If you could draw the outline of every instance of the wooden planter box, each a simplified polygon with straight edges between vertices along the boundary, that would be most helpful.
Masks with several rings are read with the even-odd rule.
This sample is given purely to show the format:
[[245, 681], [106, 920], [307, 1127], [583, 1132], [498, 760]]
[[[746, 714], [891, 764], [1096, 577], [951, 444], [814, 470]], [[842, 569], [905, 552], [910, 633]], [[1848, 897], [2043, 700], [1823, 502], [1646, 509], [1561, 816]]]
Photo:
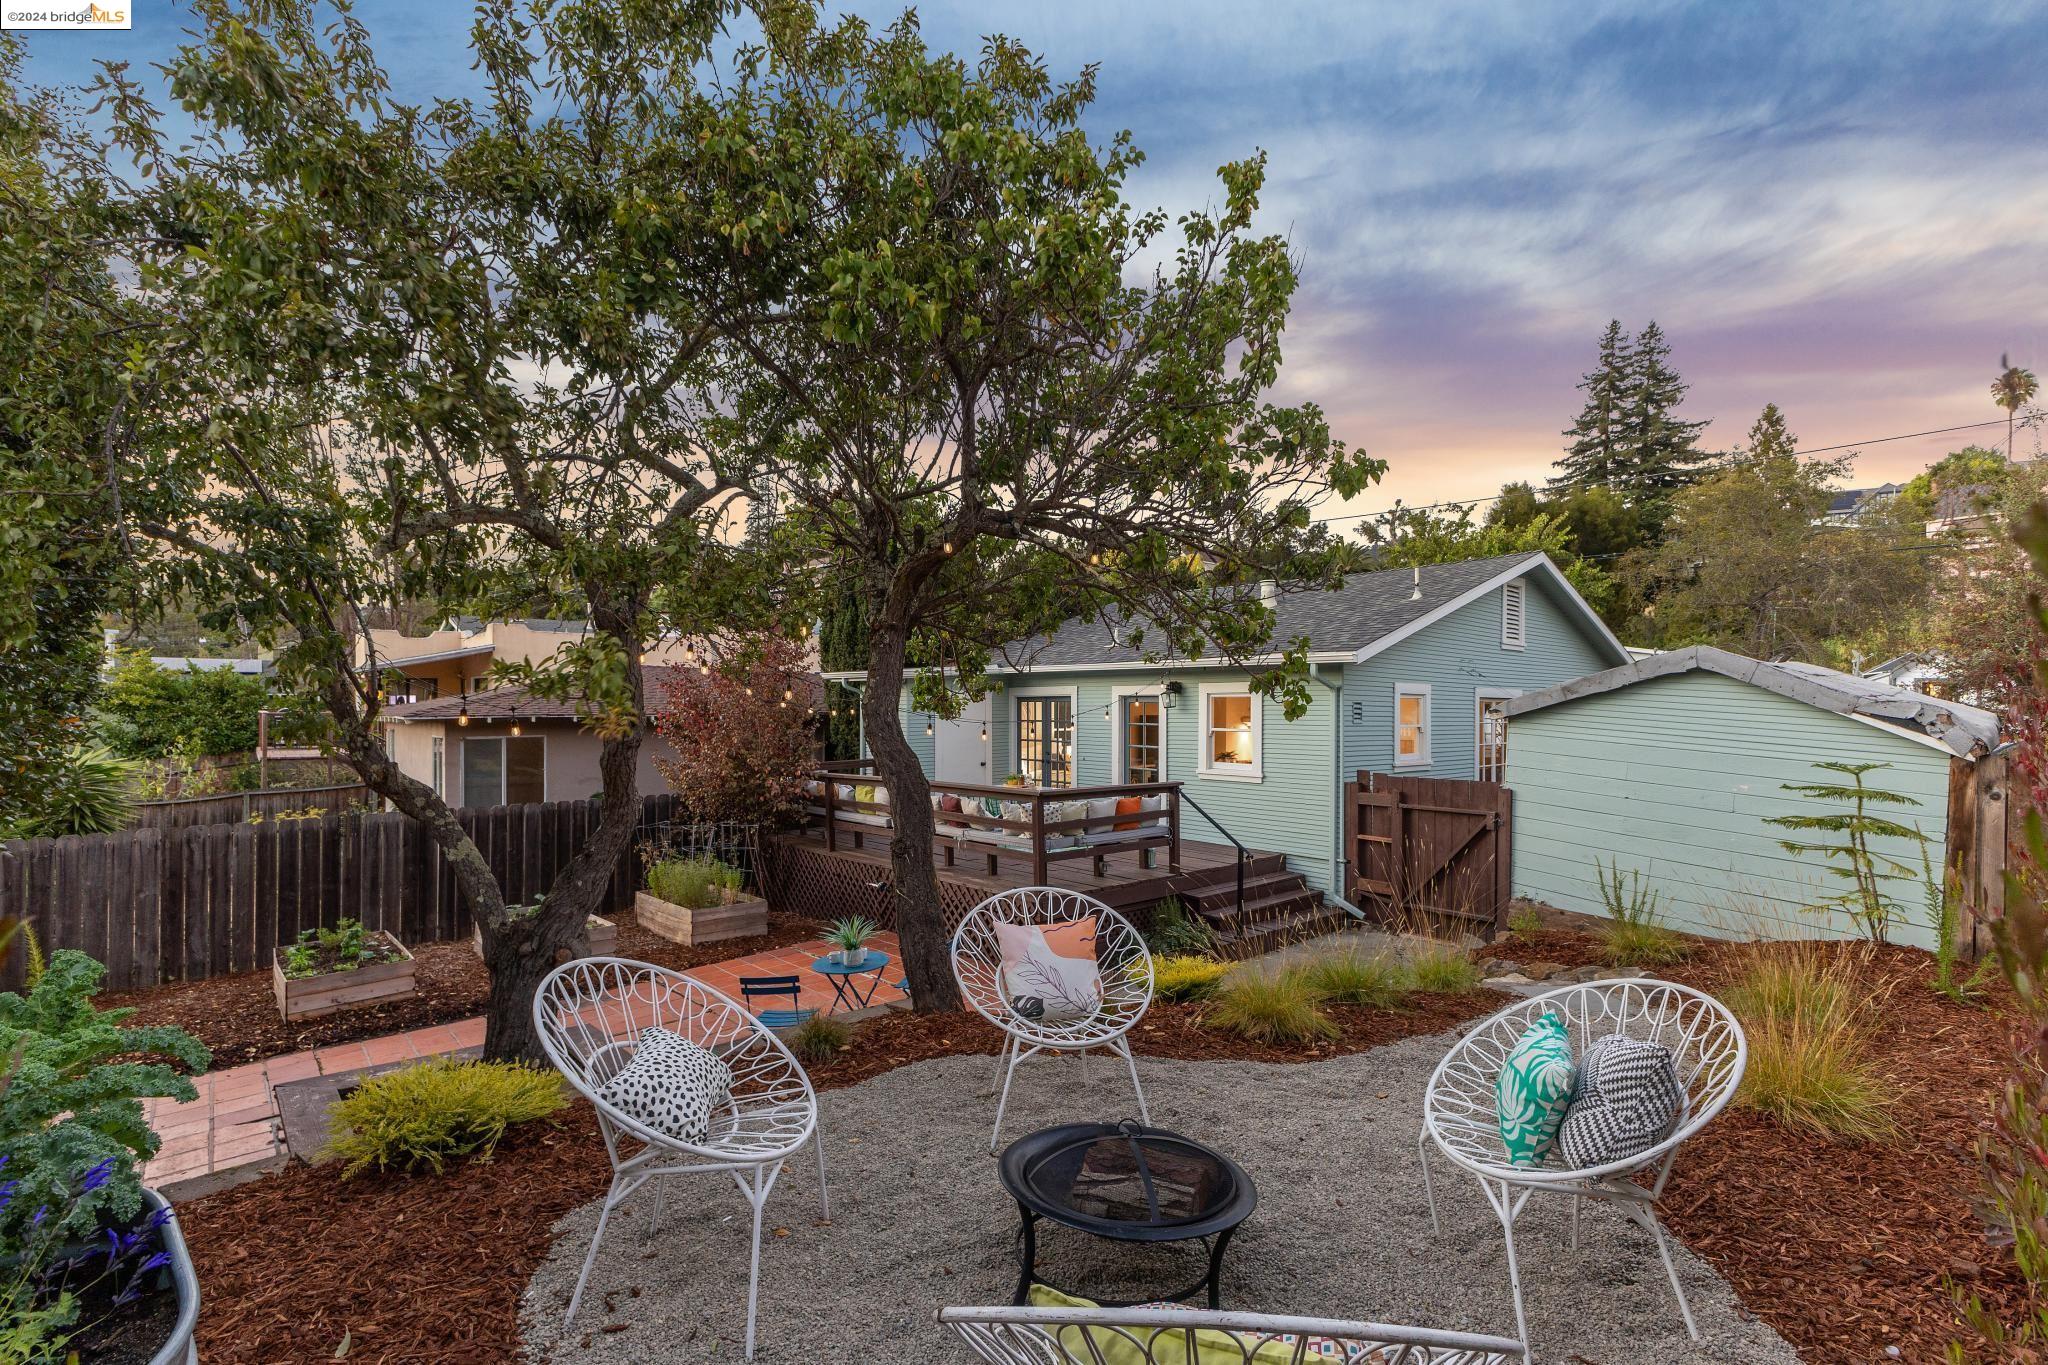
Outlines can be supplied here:
[[[588, 957], [606, 957], [617, 956], [618, 944], [618, 928], [611, 920], [592, 914], [588, 919]], [[480, 928], [473, 927], [469, 943], [480, 959], [484, 955]], [[557, 952], [557, 964], [570, 958], [565, 949]]]
[[703, 909], [692, 909], [676, 905], [642, 891], [636, 894], [635, 910], [639, 925], [656, 935], [685, 946], [694, 946], [730, 939], [762, 935], [767, 932], [767, 902], [762, 899], [738, 899], [719, 906]]
[[286, 1022], [328, 1015], [347, 1009], [416, 994], [415, 963], [411, 954], [389, 933], [377, 930], [369, 936], [395, 948], [400, 956], [395, 960], [297, 979], [286, 977], [283, 965], [284, 952], [278, 952], [273, 961], [273, 977], [276, 997]]

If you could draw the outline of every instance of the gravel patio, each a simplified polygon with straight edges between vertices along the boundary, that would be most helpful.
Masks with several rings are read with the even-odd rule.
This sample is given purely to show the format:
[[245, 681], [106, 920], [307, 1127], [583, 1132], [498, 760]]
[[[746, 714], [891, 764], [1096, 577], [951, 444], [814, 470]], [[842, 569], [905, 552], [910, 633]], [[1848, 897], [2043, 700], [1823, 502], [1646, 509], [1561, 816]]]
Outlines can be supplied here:
[[[1200, 1137], [1235, 1156], [1259, 1185], [1261, 1205], [1230, 1246], [1224, 1270], [1225, 1307], [1408, 1322], [1441, 1328], [1513, 1332], [1499, 1227], [1474, 1186], [1439, 1166], [1445, 1232], [1431, 1233], [1414, 1146], [1424, 1085], [1453, 1036], [1439, 1033], [1309, 1065], [1140, 1059], [1155, 1122]], [[878, 1360], [957, 1363], [971, 1358], [932, 1323], [941, 1305], [1005, 1302], [1015, 1280], [1016, 1217], [987, 1152], [990, 1058], [951, 1057], [916, 1063], [822, 1097], [835, 1219], [819, 1225], [815, 1168], [807, 1155], [786, 1169], [770, 1202], [762, 1258], [759, 1360], [774, 1365]], [[748, 1237], [745, 1203], [724, 1176], [672, 1181], [666, 1225], [650, 1238], [651, 1190], [622, 1211], [599, 1259], [575, 1329], [563, 1331], [560, 1318], [597, 1214], [593, 1203], [560, 1220], [554, 1253], [533, 1277], [522, 1306], [526, 1341], [535, 1358], [580, 1363], [741, 1358]], [[1540, 1200], [1518, 1225], [1534, 1349], [1539, 1359], [1587, 1365], [1793, 1364], [1799, 1358], [1780, 1336], [1739, 1308], [1724, 1281], [1688, 1251], [1676, 1253], [1704, 1340], [1688, 1342], [1648, 1238], [1609, 1210], [1588, 1208], [1577, 1252], [1568, 1249], [1564, 1199]], [[1124, 1299], [1196, 1278], [1196, 1249], [1141, 1252], [1056, 1228], [1040, 1235], [1040, 1271], [1066, 1288]], [[1131, 1097], [1119, 1069], [1091, 1058], [1084, 1089], [1076, 1061], [1055, 1057], [1020, 1070], [1005, 1138], [1057, 1122], [1125, 1116]]]

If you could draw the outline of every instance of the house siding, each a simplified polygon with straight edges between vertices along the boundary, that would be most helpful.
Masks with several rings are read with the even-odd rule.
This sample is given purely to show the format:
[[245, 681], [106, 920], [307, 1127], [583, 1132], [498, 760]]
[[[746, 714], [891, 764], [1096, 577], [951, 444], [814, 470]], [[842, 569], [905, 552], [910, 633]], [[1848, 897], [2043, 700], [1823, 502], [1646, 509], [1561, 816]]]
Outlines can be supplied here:
[[[1819, 803], [1781, 790], [1781, 784], [1830, 780], [1811, 765], [1821, 761], [1890, 763], [1866, 781], [1913, 798], [1920, 805], [1888, 808], [1882, 813], [1918, 827], [1932, 839], [1926, 850], [1938, 870], [1945, 859], [1948, 755], [1899, 735], [1719, 675], [1694, 672], [1647, 681], [1518, 716], [1509, 723], [1507, 784], [1515, 791], [1513, 881], [1516, 894], [1589, 915], [1603, 912], [1594, 865], [1615, 861], [1624, 875], [1634, 870], [1659, 892], [1666, 922], [1694, 932], [1734, 937], [1850, 936], [1857, 932], [1847, 915], [1801, 908], [1846, 886], [1820, 856], [1788, 853], [1778, 841], [1796, 834], [1763, 822], [1768, 816], [1822, 813]], [[1892, 930], [1893, 940], [1932, 947], [1919, 886], [1908, 880], [1889, 884], [1912, 918]], [[1917, 869], [1922, 852], [1911, 840], [1879, 840], [1873, 849]]]
[[1457, 612], [1365, 661], [1344, 667], [1343, 769], [1348, 777], [1363, 769], [1394, 773], [1394, 700], [1396, 685], [1414, 683], [1429, 685], [1430, 764], [1399, 768], [1401, 774], [1470, 780], [1477, 774], [1476, 711], [1478, 694], [1489, 688], [1534, 691], [1616, 665], [1612, 649], [1592, 635], [1540, 574], [1527, 574], [1518, 581], [1526, 584], [1526, 647], [1512, 650], [1502, 646], [1502, 589], [1494, 589]]

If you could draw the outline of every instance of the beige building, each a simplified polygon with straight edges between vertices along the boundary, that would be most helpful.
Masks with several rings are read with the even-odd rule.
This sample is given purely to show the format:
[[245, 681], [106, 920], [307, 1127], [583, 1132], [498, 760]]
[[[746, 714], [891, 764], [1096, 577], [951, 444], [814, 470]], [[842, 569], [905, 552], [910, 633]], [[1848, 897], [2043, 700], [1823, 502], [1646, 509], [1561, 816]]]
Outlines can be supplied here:
[[[422, 701], [476, 692], [485, 686], [485, 673], [497, 662], [542, 663], [564, 646], [584, 638], [591, 631], [588, 621], [531, 618], [490, 622], [466, 618], [424, 635], [406, 635], [396, 629], [374, 629], [356, 643], [356, 665], [360, 670], [374, 666], [387, 675], [393, 671], [404, 677], [403, 691], [394, 685], [392, 695]], [[687, 646], [679, 641], [661, 641], [645, 647], [644, 662], [653, 666], [685, 663]]]

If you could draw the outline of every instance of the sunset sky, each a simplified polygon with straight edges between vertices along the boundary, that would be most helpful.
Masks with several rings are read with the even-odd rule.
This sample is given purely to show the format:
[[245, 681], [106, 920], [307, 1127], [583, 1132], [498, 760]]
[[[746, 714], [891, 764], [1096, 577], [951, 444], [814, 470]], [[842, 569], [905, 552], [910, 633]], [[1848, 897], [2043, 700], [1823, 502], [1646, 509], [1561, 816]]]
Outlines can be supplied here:
[[[1151, 158], [1131, 186], [1134, 199], [1181, 210], [1212, 198], [1216, 165], [1263, 147], [1272, 158], [1262, 225], [1292, 237], [1304, 266], [1281, 397], [1321, 403], [1344, 438], [1391, 462], [1388, 478], [1353, 510], [1492, 494], [1506, 478], [1543, 478], [1578, 403], [1575, 385], [1608, 318], [1662, 324], [1714, 449], [1736, 442], [1764, 401], [1779, 402], [1806, 448], [1997, 420], [1995, 430], [1865, 446], [1857, 481], [1902, 477], [1968, 439], [2004, 439], [1988, 391], [2001, 350], [2040, 373], [2048, 362], [2048, 4], [1557, 4], [1518, 0], [1426, 4], [954, 3], [920, 9], [933, 44], [967, 52], [998, 28], [1041, 52], [1057, 74], [1100, 63], [1097, 133], [1128, 127]], [[456, 0], [366, 0], [358, 6], [404, 99], [475, 91], [463, 40], [470, 9]], [[185, 21], [170, 0], [136, 0], [133, 33], [27, 34], [32, 81], [77, 81], [101, 55], [145, 67], [170, 55]], [[900, 6], [859, 4], [857, 11], [884, 20]]]

